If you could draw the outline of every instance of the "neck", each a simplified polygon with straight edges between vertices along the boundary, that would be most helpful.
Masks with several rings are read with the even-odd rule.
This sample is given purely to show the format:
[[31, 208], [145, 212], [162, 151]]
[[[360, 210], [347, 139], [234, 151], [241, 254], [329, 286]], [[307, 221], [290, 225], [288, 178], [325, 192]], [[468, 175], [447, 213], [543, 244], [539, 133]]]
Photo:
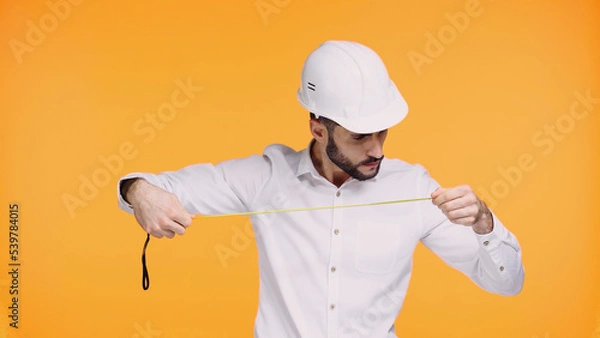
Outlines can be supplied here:
[[318, 173], [334, 185], [339, 188], [350, 176], [331, 161], [327, 155], [326, 151], [324, 146], [317, 142], [313, 142], [310, 149], [310, 156], [313, 164]]

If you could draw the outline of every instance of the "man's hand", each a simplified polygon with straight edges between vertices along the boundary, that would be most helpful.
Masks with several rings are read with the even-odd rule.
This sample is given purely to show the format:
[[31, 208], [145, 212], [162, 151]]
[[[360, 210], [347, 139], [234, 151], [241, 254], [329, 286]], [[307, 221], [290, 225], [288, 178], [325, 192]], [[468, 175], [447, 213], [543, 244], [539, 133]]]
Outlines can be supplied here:
[[446, 216], [452, 223], [471, 226], [476, 233], [481, 234], [487, 234], [493, 230], [493, 221], [491, 212], [487, 207], [474, 193], [470, 186], [466, 185], [462, 185], [454, 188], [437, 188], [431, 195], [432, 201], [434, 205], [438, 206]]
[[164, 237], [173, 238], [176, 234], [183, 235], [195, 216], [189, 213], [184, 209], [179, 200], [175, 195], [151, 184], [143, 179], [138, 179], [130, 185], [126, 192], [126, 200], [132, 205], [135, 217], [138, 222], [146, 232], [155, 237], [160, 238]]

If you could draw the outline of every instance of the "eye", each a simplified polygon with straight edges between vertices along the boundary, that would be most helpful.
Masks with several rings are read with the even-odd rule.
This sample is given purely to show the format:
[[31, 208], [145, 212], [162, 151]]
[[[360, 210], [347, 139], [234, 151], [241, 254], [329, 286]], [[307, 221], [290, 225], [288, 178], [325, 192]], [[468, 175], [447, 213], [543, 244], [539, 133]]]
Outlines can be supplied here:
[[355, 140], [361, 140], [370, 135], [372, 134], [356, 134], [351, 137]]

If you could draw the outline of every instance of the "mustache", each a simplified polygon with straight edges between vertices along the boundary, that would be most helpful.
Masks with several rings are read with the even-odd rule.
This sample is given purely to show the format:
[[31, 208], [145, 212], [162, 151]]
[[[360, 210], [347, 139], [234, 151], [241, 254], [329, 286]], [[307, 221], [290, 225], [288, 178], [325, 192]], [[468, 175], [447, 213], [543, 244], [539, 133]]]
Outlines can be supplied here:
[[385, 157], [383, 156], [379, 157], [381, 158], [371, 157], [367, 158], [369, 159], [363, 161], [359, 163], [359, 165], [368, 164], [374, 163], [380, 161]]

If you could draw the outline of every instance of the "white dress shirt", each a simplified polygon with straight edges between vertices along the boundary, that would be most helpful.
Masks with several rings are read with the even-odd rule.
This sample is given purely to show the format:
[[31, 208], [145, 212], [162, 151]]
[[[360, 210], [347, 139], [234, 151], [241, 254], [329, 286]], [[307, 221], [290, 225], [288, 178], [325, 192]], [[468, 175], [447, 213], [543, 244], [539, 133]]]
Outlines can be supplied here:
[[[419, 240], [448, 264], [462, 272], [483, 289], [503, 295], [513, 295], [520, 292], [524, 278], [520, 248], [517, 238], [493, 215], [494, 229], [487, 235], [478, 235], [469, 227], [451, 223], [430, 200], [409, 203], [256, 215], [251, 218], [257, 244], [260, 276], [259, 304], [254, 329], [254, 338], [345, 338], [356, 337], [387, 338], [396, 337], [394, 323], [402, 307], [411, 274], [413, 252]], [[280, 144], [269, 145], [262, 154], [215, 164], [195, 164], [176, 171], [157, 174], [132, 173], [120, 179], [139, 177], [178, 196], [187, 211], [194, 214], [217, 214], [276, 209], [368, 203], [381, 201], [427, 197], [439, 186], [421, 165], [407, 163], [397, 159], [383, 158], [378, 176], [364, 182], [349, 178], [339, 189], [317, 173], [310, 158], [309, 147], [299, 152]], [[133, 214], [132, 207], [119, 195], [119, 205], [122, 210]]]

